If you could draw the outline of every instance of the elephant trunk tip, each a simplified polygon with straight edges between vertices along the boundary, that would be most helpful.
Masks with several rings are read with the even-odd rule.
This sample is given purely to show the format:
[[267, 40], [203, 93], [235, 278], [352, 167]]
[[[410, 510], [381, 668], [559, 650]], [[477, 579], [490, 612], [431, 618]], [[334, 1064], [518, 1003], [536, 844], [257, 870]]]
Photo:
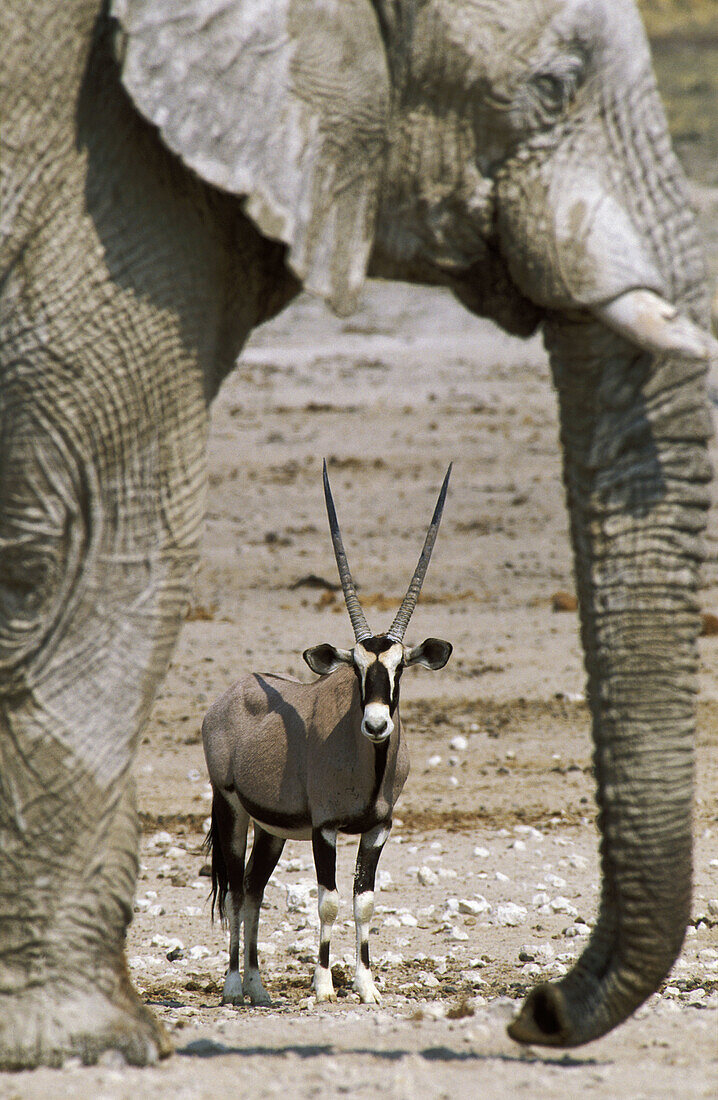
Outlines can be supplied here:
[[561, 1047], [572, 1046], [580, 1042], [575, 1036], [575, 1030], [570, 1021], [566, 1000], [560, 988], [552, 983], [542, 983], [533, 989], [528, 995], [518, 1015], [509, 1025], [507, 1030], [510, 1037], [516, 1041], [525, 1044], [537, 1044]]

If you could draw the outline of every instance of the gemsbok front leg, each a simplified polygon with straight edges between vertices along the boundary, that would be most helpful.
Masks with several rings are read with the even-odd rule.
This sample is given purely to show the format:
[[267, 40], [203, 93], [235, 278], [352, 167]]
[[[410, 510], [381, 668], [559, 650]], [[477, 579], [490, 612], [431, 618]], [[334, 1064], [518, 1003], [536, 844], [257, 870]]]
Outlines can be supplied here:
[[320, 922], [320, 937], [317, 963], [313, 979], [313, 987], [316, 994], [317, 1002], [336, 1000], [329, 960], [331, 931], [338, 912], [339, 899], [336, 883], [336, 830], [325, 828], [313, 829], [312, 836], [313, 853], [318, 885], [318, 910]]
[[369, 928], [374, 909], [374, 890], [377, 865], [391, 828], [391, 822], [386, 822], [361, 835], [358, 851], [354, 884], [354, 916], [356, 928], [356, 966], [354, 987], [362, 1003], [380, 1003], [381, 995], [376, 987], [371, 973], [369, 949]]
[[244, 994], [248, 996], [252, 1005], [271, 1006], [271, 998], [264, 988], [259, 974], [257, 945], [259, 916], [265, 887], [281, 855], [285, 843], [285, 839], [269, 834], [254, 821], [254, 841], [244, 881], [244, 900], [242, 910], [242, 920], [244, 927]]

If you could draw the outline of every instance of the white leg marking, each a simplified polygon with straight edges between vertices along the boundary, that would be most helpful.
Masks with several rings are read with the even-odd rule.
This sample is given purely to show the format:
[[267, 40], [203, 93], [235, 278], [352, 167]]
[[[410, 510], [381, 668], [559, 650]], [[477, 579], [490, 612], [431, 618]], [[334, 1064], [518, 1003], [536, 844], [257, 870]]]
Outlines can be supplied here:
[[222, 998], [222, 1003], [225, 1004], [239, 1005], [244, 1003], [243, 987], [241, 977], [238, 971], [229, 971], [226, 976], [224, 983]]
[[374, 909], [374, 891], [365, 891], [354, 896], [354, 915], [356, 927], [356, 967], [354, 987], [359, 996], [362, 1003], [380, 1003], [381, 995], [375, 985], [370, 968], [366, 966], [362, 958], [363, 949], [368, 959], [368, 944], [369, 928]]
[[[339, 896], [336, 890], [328, 890], [320, 885], [318, 889], [318, 909], [320, 920], [320, 939], [318, 959], [313, 978], [313, 986], [318, 1002], [336, 1000], [331, 971], [329, 964], [329, 946], [332, 928], [338, 912], [339, 904]], [[322, 965], [322, 958], [325, 954], [327, 965]]]

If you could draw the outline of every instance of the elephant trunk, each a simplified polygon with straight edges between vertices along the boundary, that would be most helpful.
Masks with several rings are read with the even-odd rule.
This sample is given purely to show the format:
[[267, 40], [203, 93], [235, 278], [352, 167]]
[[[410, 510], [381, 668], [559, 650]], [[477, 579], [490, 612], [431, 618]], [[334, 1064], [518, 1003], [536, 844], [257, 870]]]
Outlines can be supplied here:
[[[681, 948], [691, 902], [691, 808], [698, 621], [697, 584], [710, 475], [706, 444], [711, 432], [705, 394], [705, 365], [715, 346], [695, 322], [704, 321], [703, 263], [679, 168], [672, 153], [655, 87], [644, 85], [622, 103], [592, 107], [603, 117], [605, 149], [562, 145], [543, 161], [527, 154], [501, 184], [507, 202], [499, 229], [520, 290], [549, 310], [544, 332], [560, 403], [564, 464], [595, 747], [603, 885], [597, 924], [586, 950], [565, 979], [533, 989], [509, 1031], [516, 1040], [568, 1047], [597, 1038], [624, 1020], [660, 985]], [[536, 254], [521, 258], [520, 249], [528, 221], [544, 226]], [[605, 175], [618, 147], [627, 150], [623, 180]]]
[[[709, 502], [706, 485], [711, 475], [704, 449], [708, 430], [701, 368], [667, 357], [654, 363], [648, 355], [637, 355], [599, 325], [562, 324], [546, 332], [560, 401], [565, 464], [595, 747], [603, 886], [598, 922], [589, 944], [573, 970], [557, 985], [545, 984], [533, 990], [509, 1031], [516, 1040], [571, 1047], [598, 1037], [628, 1017], [660, 985], [680, 950], [691, 905], [691, 816], [697, 616], [696, 594], [701, 532]], [[577, 358], [578, 347], [592, 349], [587, 360]]]

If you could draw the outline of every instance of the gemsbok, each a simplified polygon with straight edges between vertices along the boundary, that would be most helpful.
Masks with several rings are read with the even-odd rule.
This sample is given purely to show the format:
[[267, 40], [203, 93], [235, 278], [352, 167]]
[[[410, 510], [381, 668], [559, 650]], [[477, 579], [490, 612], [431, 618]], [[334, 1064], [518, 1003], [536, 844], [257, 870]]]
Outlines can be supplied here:
[[[222, 920], [230, 923], [229, 969], [224, 983], [222, 1003], [241, 1004], [246, 995], [254, 1006], [271, 1004], [258, 970], [257, 935], [263, 892], [288, 838], [312, 841], [318, 888], [320, 942], [313, 983], [317, 1001], [336, 1000], [329, 962], [330, 934], [339, 908], [336, 878], [336, 833], [360, 834], [353, 893], [357, 946], [354, 987], [363, 1003], [379, 1002], [380, 996], [371, 974], [368, 941], [378, 860], [391, 828], [393, 809], [409, 772], [408, 752], [401, 736], [398, 705], [400, 680], [404, 667], [420, 664], [432, 670], [444, 667], [452, 651], [451, 643], [431, 637], [413, 648], [402, 642], [425, 577], [444, 506], [452, 466], [447, 471], [414, 575], [393, 623], [385, 634], [372, 634], [359, 601], [342, 542], [325, 463], [323, 471], [325, 499], [335, 556], [355, 639], [353, 649], [339, 649], [327, 643], [305, 650], [303, 659], [321, 678], [309, 684], [274, 674], [252, 674], [232, 685], [208, 710], [202, 726], [204, 750], [213, 792], [211, 824], [207, 840], [212, 862], [212, 916], [217, 904]], [[250, 819], [254, 826], [254, 842], [245, 873], [247, 835]], [[244, 975], [239, 972], [240, 925], [244, 924]]]

